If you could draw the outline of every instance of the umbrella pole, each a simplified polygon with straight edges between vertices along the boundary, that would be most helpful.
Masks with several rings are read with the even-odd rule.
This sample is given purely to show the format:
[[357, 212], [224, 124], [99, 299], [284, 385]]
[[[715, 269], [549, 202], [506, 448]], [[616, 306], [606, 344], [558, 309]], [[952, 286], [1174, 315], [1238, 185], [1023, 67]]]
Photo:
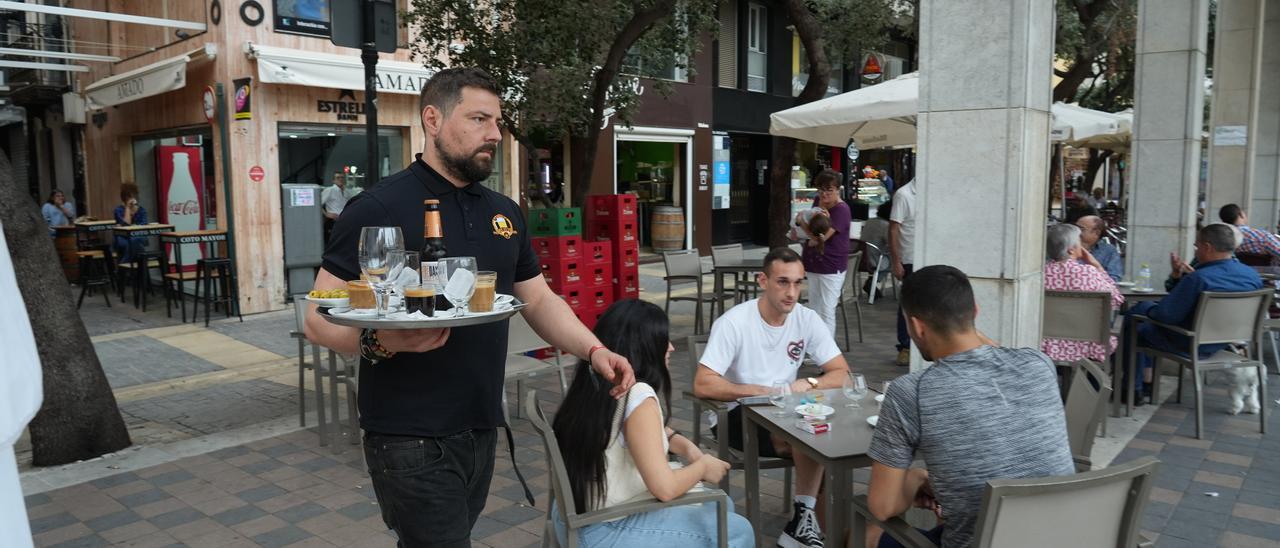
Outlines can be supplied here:
[[1066, 178], [1063, 146], [1059, 144], [1057, 152], [1059, 167], [1059, 172], [1061, 200], [1061, 219], [1065, 222], [1067, 218]]

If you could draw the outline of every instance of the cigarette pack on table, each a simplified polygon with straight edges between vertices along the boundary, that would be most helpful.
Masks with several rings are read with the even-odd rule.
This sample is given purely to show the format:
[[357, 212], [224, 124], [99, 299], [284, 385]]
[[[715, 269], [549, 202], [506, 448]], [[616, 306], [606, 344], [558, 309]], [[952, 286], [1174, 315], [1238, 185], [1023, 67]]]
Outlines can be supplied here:
[[802, 420], [797, 422], [797, 427], [802, 430], [812, 434], [821, 434], [831, 431], [832, 425], [830, 422], [823, 420]]

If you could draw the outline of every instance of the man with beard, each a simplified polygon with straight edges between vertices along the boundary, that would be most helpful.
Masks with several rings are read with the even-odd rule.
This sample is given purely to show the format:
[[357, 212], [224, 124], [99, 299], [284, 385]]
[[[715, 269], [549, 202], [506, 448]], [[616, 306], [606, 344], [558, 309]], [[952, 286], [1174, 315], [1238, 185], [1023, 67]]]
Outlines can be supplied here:
[[[310, 340], [344, 354], [361, 354], [359, 405], [366, 460], [385, 523], [398, 534], [400, 546], [470, 546], [470, 533], [485, 504], [493, 471], [497, 427], [504, 426], [502, 399], [508, 328], [506, 321], [453, 329], [363, 330], [334, 325], [317, 316], [313, 305], [307, 316], [306, 333]], [[547, 285], [530, 242], [524, 217], [516, 203], [480, 184], [489, 176], [501, 137], [500, 89], [484, 71], [468, 68], [440, 70], [423, 88], [419, 105], [427, 144], [409, 168], [390, 176], [350, 200], [335, 226], [314, 285], [316, 290], [343, 288], [360, 274], [357, 254], [362, 226], [401, 226], [407, 249], [419, 249], [423, 242], [424, 200], [438, 199], [444, 238], [449, 256], [475, 256], [478, 269], [497, 272], [497, 292], [515, 295], [528, 305], [521, 313], [538, 334], [553, 345], [591, 363], [594, 372], [615, 385], [613, 395], [623, 395], [635, 381], [628, 361], [604, 347]]]

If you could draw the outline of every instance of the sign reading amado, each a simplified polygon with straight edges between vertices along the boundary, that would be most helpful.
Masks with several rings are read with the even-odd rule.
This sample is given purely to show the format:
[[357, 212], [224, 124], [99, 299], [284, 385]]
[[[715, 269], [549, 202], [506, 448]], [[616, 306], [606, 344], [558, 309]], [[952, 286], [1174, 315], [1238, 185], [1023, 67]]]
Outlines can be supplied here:
[[[338, 55], [255, 44], [250, 44], [247, 48], [249, 56], [257, 61], [258, 76], [260, 83], [297, 85], [345, 90], [363, 90], [365, 86], [363, 65], [359, 56]], [[433, 73], [418, 63], [380, 59], [376, 67], [376, 85], [379, 93], [389, 93], [417, 95]]]

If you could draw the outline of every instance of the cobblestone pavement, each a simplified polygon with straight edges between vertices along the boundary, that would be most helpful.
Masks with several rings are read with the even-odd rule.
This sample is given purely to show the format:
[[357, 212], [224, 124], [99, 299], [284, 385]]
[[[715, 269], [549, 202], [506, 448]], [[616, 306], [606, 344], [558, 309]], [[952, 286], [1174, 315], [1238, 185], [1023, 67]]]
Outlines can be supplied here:
[[[244, 322], [217, 320], [207, 329], [166, 320], [162, 309], [144, 315], [114, 302], [111, 311], [87, 298], [83, 314], [91, 330], [137, 444], [161, 446], [185, 444], [181, 456], [115, 470], [102, 463], [82, 463], [59, 473], [74, 476], [82, 466], [87, 481], [62, 482], [63, 488], [29, 488], [26, 504], [38, 546], [395, 546], [394, 536], [383, 526], [357, 445], [320, 446], [316, 428], [238, 435], [261, 422], [287, 423], [297, 412], [296, 342], [287, 336], [294, 323], [291, 310], [249, 317]], [[1256, 415], [1226, 416], [1224, 391], [1215, 385], [1208, 390], [1206, 441], [1194, 440], [1194, 414], [1189, 404], [1165, 403], [1118, 454], [1117, 462], [1152, 454], [1164, 461], [1142, 526], [1159, 546], [1276, 546], [1280, 539], [1280, 477], [1274, 466], [1280, 443], [1257, 432]], [[537, 507], [526, 506], [503, 441], [499, 442], [496, 470], [486, 507], [473, 531], [474, 547], [537, 546], [547, 504], [547, 472], [541, 444], [527, 421], [516, 419], [513, 424], [519, 465], [536, 497]], [[894, 378], [905, 370], [893, 366], [895, 330], [893, 292], [872, 306], [862, 303], [863, 344], [854, 324], [847, 359], [874, 383]], [[127, 359], [134, 338], [141, 345], [166, 345], [218, 369], [195, 369], [170, 377]], [[692, 303], [676, 303], [670, 308], [677, 350], [671, 363], [676, 395], [689, 386], [691, 366], [681, 338], [693, 331]], [[763, 476], [763, 530], [768, 546], [788, 518], [779, 469]], [[665, 293], [660, 263], [642, 265], [642, 298], [660, 303]], [[526, 382], [526, 388], [537, 388], [550, 413], [561, 398], [554, 374]], [[691, 404], [676, 397], [671, 426], [686, 432], [692, 428]], [[731, 493], [740, 512], [744, 510], [742, 472], [733, 472]], [[191, 452], [190, 443], [209, 439], [216, 450]], [[855, 471], [856, 490], [862, 490], [869, 472]], [[513, 405], [517, 397], [513, 384], [507, 394]]]

